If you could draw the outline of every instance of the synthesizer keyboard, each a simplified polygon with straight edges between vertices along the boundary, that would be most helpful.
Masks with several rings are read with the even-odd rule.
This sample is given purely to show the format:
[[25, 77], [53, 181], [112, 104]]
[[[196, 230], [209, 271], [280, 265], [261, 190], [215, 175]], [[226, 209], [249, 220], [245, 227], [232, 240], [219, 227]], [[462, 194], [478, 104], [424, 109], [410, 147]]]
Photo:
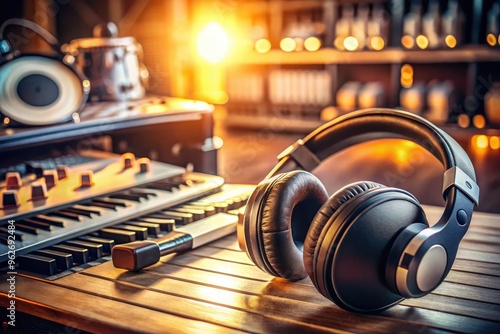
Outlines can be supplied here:
[[[47, 172], [41, 177], [31, 174], [20, 176], [7, 174], [5, 181], [0, 184], [0, 193], [2, 197], [2, 206], [0, 210], [0, 263], [6, 264], [11, 257], [9, 251], [15, 250], [16, 270], [48, 278], [55, 278], [110, 259], [111, 249], [114, 245], [139, 240], [153, 240], [164, 236], [179, 227], [196, 222], [196, 225], [225, 223], [234, 225], [235, 231], [238, 217], [235, 210], [243, 207], [253, 187], [242, 185], [225, 185], [222, 177], [186, 171], [182, 168], [158, 162], [137, 159], [129, 154], [121, 156], [90, 152], [83, 161], [66, 169], [66, 176], [54, 183], [54, 174]], [[37, 190], [41, 183], [43, 188], [38, 196]]]

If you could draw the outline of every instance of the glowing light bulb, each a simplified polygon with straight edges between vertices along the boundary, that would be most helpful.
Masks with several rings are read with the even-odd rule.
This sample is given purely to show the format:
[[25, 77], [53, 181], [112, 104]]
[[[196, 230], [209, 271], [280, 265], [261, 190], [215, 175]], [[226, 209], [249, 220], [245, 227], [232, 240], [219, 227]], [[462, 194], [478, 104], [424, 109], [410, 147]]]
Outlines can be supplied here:
[[413, 48], [415, 43], [414, 39], [410, 36], [408, 35], [406, 35], [402, 37], [401, 42], [404, 47], [408, 49], [409, 49]]
[[223, 28], [217, 23], [213, 22], [206, 25], [201, 31], [198, 36], [196, 40], [197, 50], [201, 57], [205, 60], [211, 63], [218, 63], [222, 61], [225, 57], [229, 49], [229, 40], [227, 35]]
[[496, 136], [491, 136], [490, 139], [490, 148], [495, 150], [500, 148], [500, 138]]
[[416, 42], [417, 46], [421, 49], [426, 49], [428, 47], [429, 43], [428, 38], [426, 36], [422, 35], [418, 35], [416, 38]]
[[359, 46], [358, 40], [353, 36], [349, 36], [344, 39], [343, 44], [344, 48], [349, 51], [355, 51]]
[[472, 138], [474, 145], [478, 148], [483, 149], [488, 147], [489, 142], [488, 141], [488, 137], [485, 135], [476, 135]]
[[382, 50], [385, 46], [385, 42], [383, 38], [380, 36], [373, 36], [370, 40], [370, 46], [373, 50], [378, 51]]
[[490, 32], [487, 36], [487, 43], [491, 46], [495, 46], [497, 41], [496, 36], [491, 33]]
[[486, 123], [486, 121], [483, 115], [475, 115], [473, 118], [473, 125], [477, 128], [481, 129], [485, 127]]
[[295, 50], [296, 46], [296, 43], [293, 38], [287, 37], [280, 41], [280, 47], [283, 51], [287, 52], [291, 52]]
[[451, 48], [455, 48], [457, 44], [457, 42], [456, 38], [452, 35], [447, 35], [445, 38], [445, 42], [448, 47]]
[[317, 51], [321, 46], [321, 40], [316, 37], [308, 37], [304, 42], [304, 48], [308, 51], [312, 51], [310, 52]]
[[260, 53], [267, 53], [271, 48], [271, 44], [269, 40], [265, 39], [258, 39], [255, 43], [255, 50]]

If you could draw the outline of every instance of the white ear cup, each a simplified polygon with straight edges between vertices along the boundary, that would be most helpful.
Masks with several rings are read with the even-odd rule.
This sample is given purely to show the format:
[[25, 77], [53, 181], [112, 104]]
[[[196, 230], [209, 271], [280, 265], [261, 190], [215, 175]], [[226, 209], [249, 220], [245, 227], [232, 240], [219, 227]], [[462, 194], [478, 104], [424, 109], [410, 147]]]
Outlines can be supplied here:
[[5, 63], [0, 68], [0, 112], [5, 116], [17, 122], [28, 125], [45, 125], [57, 123], [68, 120], [74, 112], [79, 111], [85, 99], [84, 85], [76, 73], [60, 61], [45, 56], [21, 56]]

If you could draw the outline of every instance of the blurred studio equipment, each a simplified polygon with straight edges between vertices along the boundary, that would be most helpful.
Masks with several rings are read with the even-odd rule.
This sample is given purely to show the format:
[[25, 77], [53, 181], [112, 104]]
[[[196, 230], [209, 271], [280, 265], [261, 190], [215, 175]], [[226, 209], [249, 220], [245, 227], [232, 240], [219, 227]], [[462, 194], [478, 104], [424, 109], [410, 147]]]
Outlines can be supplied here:
[[118, 37], [118, 29], [113, 22], [99, 24], [93, 28], [93, 37], [72, 40], [68, 47], [71, 54], [75, 56], [78, 65], [89, 79], [91, 84], [90, 101], [121, 101], [145, 97], [149, 74], [143, 62], [143, 52], [141, 46], [134, 37]]
[[[39, 126], [71, 121], [79, 121], [78, 113], [85, 105], [90, 87], [89, 81], [75, 64], [75, 59], [72, 55], [62, 52], [58, 40], [42, 27], [35, 23], [24, 19], [13, 18], [4, 22], [0, 28], [0, 112], [4, 126], [24, 125], [31, 126]], [[18, 41], [6, 39], [6, 30], [12, 26], [19, 26], [34, 32], [45, 40], [52, 49], [54, 54], [24, 53], [20, 52], [15, 46]], [[11, 39], [20, 38], [17, 31], [13, 31], [8, 35]]]

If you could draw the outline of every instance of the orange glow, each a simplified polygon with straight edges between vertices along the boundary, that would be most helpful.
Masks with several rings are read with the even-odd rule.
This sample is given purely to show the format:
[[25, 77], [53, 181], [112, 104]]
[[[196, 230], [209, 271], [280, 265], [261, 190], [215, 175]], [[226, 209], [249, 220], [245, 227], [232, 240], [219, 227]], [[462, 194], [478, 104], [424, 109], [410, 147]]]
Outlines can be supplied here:
[[343, 42], [343, 44], [344, 48], [349, 51], [354, 51], [358, 49], [359, 45], [359, 43], [357, 39], [353, 36], [347, 36]]
[[206, 25], [200, 32], [196, 40], [197, 50], [200, 56], [205, 60], [211, 63], [220, 63], [226, 56], [228, 52], [229, 48], [229, 39], [227, 34], [221, 26], [218, 23], [212, 22]]
[[498, 39], [498, 43], [500, 46], [500, 35], [499, 33]]
[[296, 46], [295, 47], [295, 51], [302, 51], [303, 49], [304, 40], [302, 38], [296, 37], [292, 39], [294, 40]]
[[287, 52], [291, 52], [295, 50], [296, 46], [296, 42], [292, 38], [288, 37], [283, 39], [280, 41], [280, 47], [283, 51]]
[[321, 40], [316, 37], [308, 37], [304, 42], [304, 48], [308, 51], [312, 51], [310, 52], [317, 51], [321, 46]]
[[421, 49], [426, 49], [428, 47], [429, 43], [428, 39], [427, 37], [423, 35], [420, 35], [416, 37], [416, 42], [417, 46]]
[[337, 36], [334, 41], [334, 45], [336, 49], [341, 50], [345, 50], [344, 45], [344, 38], [341, 36]]
[[470, 120], [469, 116], [465, 114], [462, 114], [458, 116], [458, 123], [459, 127], [464, 128], [466, 128], [470, 126]]
[[401, 81], [401, 86], [405, 88], [410, 88], [413, 84], [413, 76], [414, 72], [413, 67], [409, 64], [404, 64], [401, 69], [401, 76], [400, 83]]
[[496, 35], [489, 33], [491, 34], [488, 34], [486, 39], [488, 44], [491, 46], [495, 46], [497, 42], [497, 40], [495, 36]]
[[407, 35], [406, 35], [402, 37], [401, 42], [404, 47], [408, 49], [410, 49], [414, 47], [414, 40], [411, 36]]
[[380, 36], [373, 36], [370, 40], [370, 46], [373, 50], [378, 51], [382, 50], [385, 46], [385, 42], [383, 38]]
[[490, 139], [490, 148], [495, 150], [500, 148], [500, 138], [496, 136], [491, 136]]
[[477, 148], [484, 149], [488, 147], [488, 137], [485, 135], [476, 135], [472, 137], [472, 144]]
[[271, 44], [269, 40], [265, 39], [258, 39], [255, 43], [255, 48], [257, 52], [262, 53], [267, 53], [271, 48]]
[[445, 38], [445, 42], [448, 47], [451, 48], [455, 48], [457, 44], [457, 42], [456, 38], [452, 35], [447, 35]]
[[485, 127], [486, 123], [485, 119], [483, 115], [475, 115], [473, 118], [473, 125], [477, 128], [481, 129]]

